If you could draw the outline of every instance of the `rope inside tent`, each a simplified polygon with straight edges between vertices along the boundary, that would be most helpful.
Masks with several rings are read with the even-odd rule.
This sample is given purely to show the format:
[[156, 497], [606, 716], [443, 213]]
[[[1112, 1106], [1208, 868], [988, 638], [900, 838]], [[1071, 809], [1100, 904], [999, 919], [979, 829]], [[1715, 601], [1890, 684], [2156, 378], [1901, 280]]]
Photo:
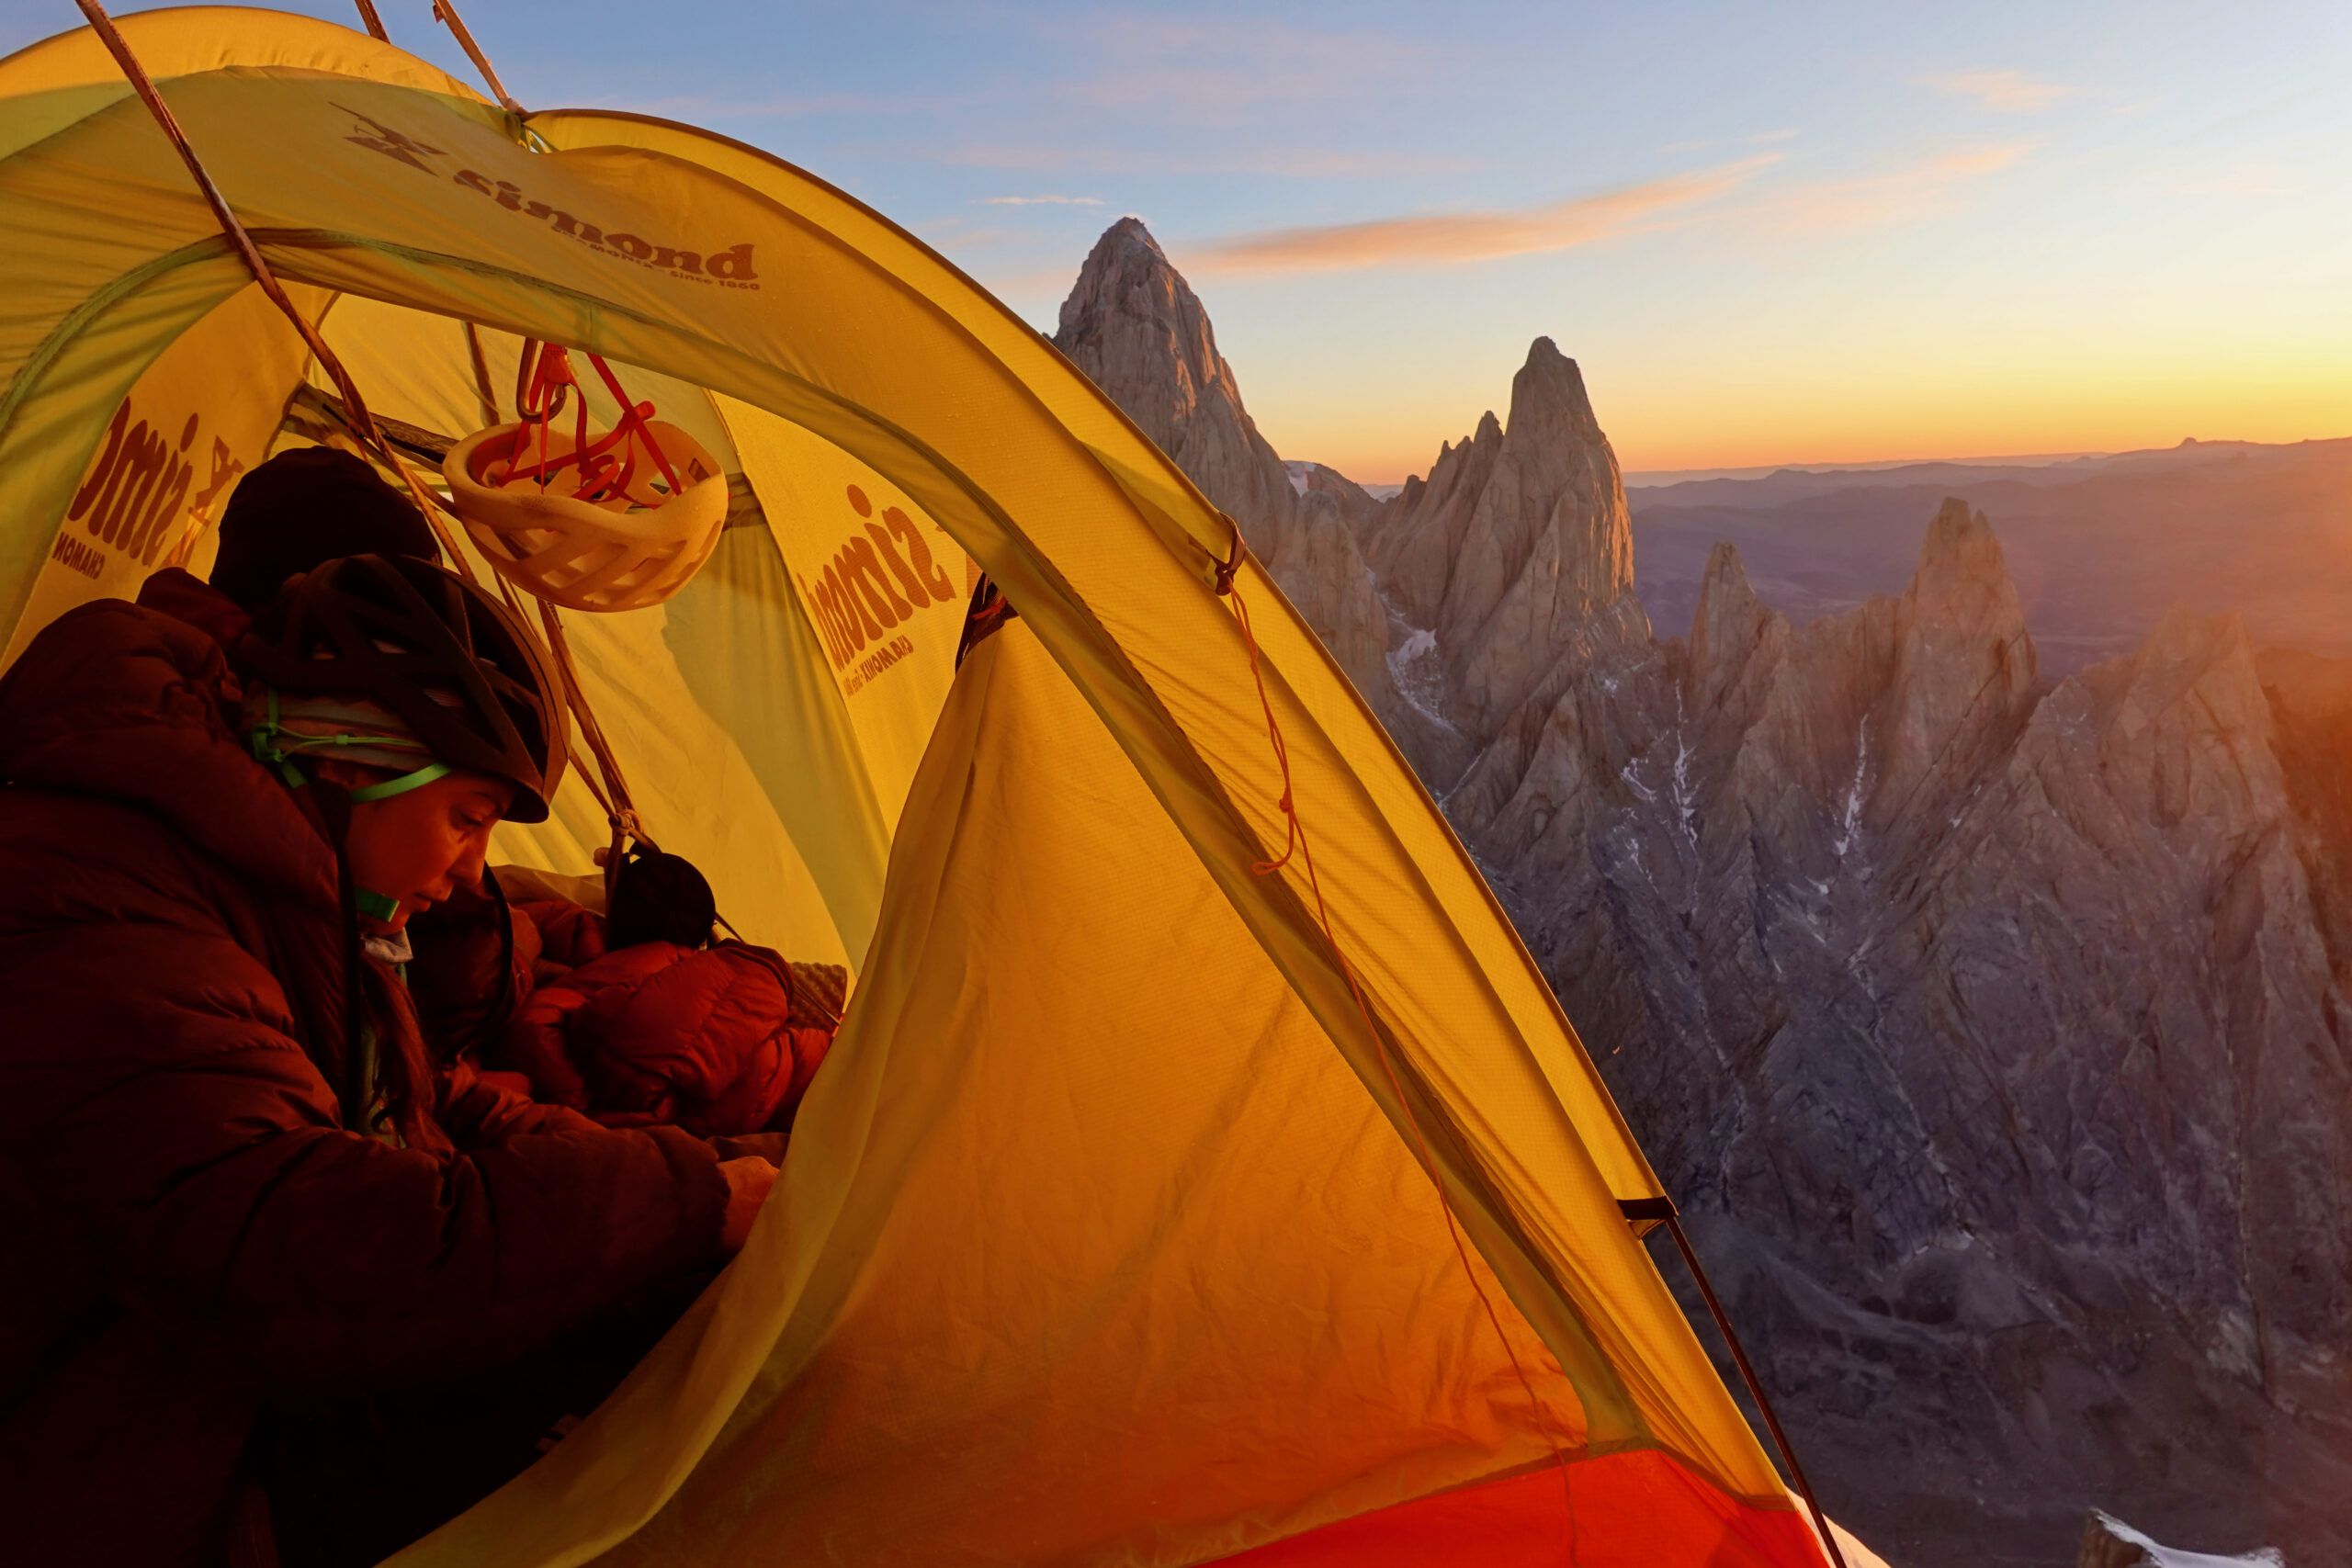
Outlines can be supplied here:
[[[516, 412], [525, 427], [538, 426], [541, 485], [548, 470], [545, 440], [548, 421], [567, 397], [579, 396], [581, 424], [573, 453], [584, 481], [589, 479], [588, 463], [626, 433], [638, 434], [674, 491], [683, 487], [643, 423], [651, 412], [632, 402], [600, 357], [590, 355], [622, 413], [613, 433], [592, 450], [585, 437], [585, 401], [560, 347], [526, 339], [518, 364]], [[539, 600], [540, 617], [566, 690], [566, 697], [602, 776], [604, 789], [598, 791], [584, 768], [580, 774], [605, 810], [612, 833], [603, 864], [608, 897], [630, 840], [659, 848], [644, 831], [616, 758], [586, 697], [556, 606]], [[508, 92], [451, 0], [434, 0], [434, 16], [449, 29], [500, 104], [519, 120], [526, 112]], [[487, 407], [494, 403], [477, 337], [469, 335], [479, 394]], [[514, 591], [502, 575], [499, 584], [510, 605], [521, 613]], [[592, 499], [595, 485], [584, 483], [580, 499]], [[518, 431], [514, 458], [521, 457], [523, 432]], [[614, 488], [627, 482], [630, 472], [623, 468]], [[544, 377], [560, 369], [560, 379], [541, 384]]]
[[[593, 353], [585, 355], [618, 407], [614, 427], [600, 439], [590, 442], [587, 399], [564, 347], [549, 344], [537, 347], [536, 365], [526, 352], [517, 387], [518, 428], [509, 449], [505, 480], [534, 479], [543, 491], [556, 474], [566, 468], [577, 468], [578, 486], [571, 498], [596, 505], [624, 496], [635, 476], [639, 447], [652, 459], [673, 495], [684, 488], [649, 425], [654, 405], [631, 400], [605, 361]], [[574, 442], [571, 452], [549, 454], [548, 427], [568, 401], [575, 407]]]
[[[230, 243], [268, 299], [288, 319], [337, 389], [351, 433], [401, 479], [441, 544], [446, 557], [469, 583], [481, 581], [443, 515], [447, 503], [418, 479], [394, 446], [383, 436], [348, 370], [289, 297], [202, 164], [179, 124], [99, 0], [76, 0], [78, 6], [178, 154]], [[579, 720], [610, 795], [602, 796], [614, 834], [605, 869], [608, 886], [628, 838], [651, 844], [642, 831], [616, 761], [592, 711], [553, 606], [541, 602], [541, 616], [569, 706]], [[453, 11], [436, 0], [436, 14], [451, 26], [511, 111], [522, 112], [505, 95]], [[500, 576], [498, 585], [510, 608], [527, 624], [512, 587]]]
[[1426, 1136], [1405, 1093], [1401, 1079], [1354, 969], [1340, 944], [1320, 885], [1307, 829], [1298, 808], [1287, 747], [1271, 702], [1246, 602], [1238, 578], [1250, 551], [1235, 525], [1232, 554], [1216, 567], [1216, 592], [1231, 601], [1283, 782], [1279, 806], [1286, 825], [1286, 843], [1282, 856], [1252, 863], [1252, 875], [1265, 876], [1281, 870], [1295, 856], [1306, 874], [1318, 922], [1336, 964], [1362, 1017], [1391, 1092], [1423, 1168], [1430, 1174], [1454, 1254], [1539, 1423], [1545, 1443], [1559, 1472], [1568, 1531], [1567, 1552], [1571, 1565], [1577, 1562], [1575, 1510], [1568, 1458], [1558, 1442], [1547, 1405], [1540, 1399], [1474, 1262]]

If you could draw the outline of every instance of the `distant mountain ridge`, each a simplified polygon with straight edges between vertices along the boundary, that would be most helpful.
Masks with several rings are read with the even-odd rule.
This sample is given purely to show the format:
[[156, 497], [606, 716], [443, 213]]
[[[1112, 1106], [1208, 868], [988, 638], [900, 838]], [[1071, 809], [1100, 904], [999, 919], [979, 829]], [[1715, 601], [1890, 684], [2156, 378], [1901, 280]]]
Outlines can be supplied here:
[[2332, 444], [2324, 441], [2274, 444], [2186, 437], [2171, 446], [2119, 451], [1908, 459], [1851, 463], [1798, 462], [1716, 469], [1627, 471], [1627, 489], [1667, 490], [1687, 485], [1750, 485], [1761, 481], [1818, 481], [1829, 486], [1874, 482], [1962, 482], [1971, 478], [2049, 476], [2059, 483], [2110, 465], [2143, 466], [2226, 457], [2241, 452], [2262, 453]]
[[1879, 469], [1783, 469], [1761, 479], [1695, 480], [1631, 491], [1640, 592], [1662, 625], [1683, 626], [1694, 610], [1703, 565], [1715, 542], [1735, 541], [1766, 599], [1800, 621], [1898, 589], [1909, 569], [1909, 530], [1946, 492], [1962, 491], [2002, 519], [2005, 546], [2036, 637], [2054, 671], [2066, 672], [2132, 649], [2173, 604], [2243, 615], [2255, 640], [2352, 656], [2352, 438], [2272, 446], [2238, 442], [2185, 442], [2175, 447], [2032, 466], [1933, 463]]
[[[1905, 1568], [2050, 1562], [2071, 1553], [2086, 1506], [2109, 1506], [2172, 1538], [2278, 1542], [2293, 1562], [2352, 1560], [2352, 1525], [2324, 1501], [2352, 1494], [2352, 793], [2331, 761], [2352, 756], [2352, 666], [2264, 655], [2239, 616], [2172, 610], [2118, 658], [2053, 679], [2031, 618], [2052, 605], [2047, 563], [2020, 574], [2010, 511], [2026, 480], [1969, 478], [1970, 502], [1903, 484], [1826, 484], [1804, 501], [1907, 560], [1889, 590], [1804, 576], [1803, 551], [1739, 504], [1653, 506], [1628, 491], [1574, 362], [1538, 339], [1514, 380], [1510, 403], [1385, 502], [1316, 465], [1285, 466], [1250, 423], [1198, 300], [1132, 219], [1105, 233], [1064, 309], [1057, 341], [1231, 514], [1423, 773], [1518, 922], [1711, 1259], [1830, 1506]], [[1688, 571], [1687, 609], [1668, 620], [1644, 578], [1722, 513], [1753, 537], [1713, 540]], [[2173, 518], [2160, 488], [2242, 459], [2092, 473], [2078, 483], [2129, 485], [2151, 530]], [[1782, 579], [1840, 606], [1800, 620], [1749, 573], [1755, 552]]]
[[1882, 473], [1905, 468], [1942, 466], [1971, 469], [2004, 467], [2045, 467], [2084, 458], [2101, 458], [2110, 454], [2084, 452], [1843, 462], [1819, 461], [1792, 461], [1758, 465], [1663, 470], [1626, 470], [1625, 479], [1628, 490], [1659, 488], [1674, 484], [1721, 480], [1749, 481], [1785, 474]]

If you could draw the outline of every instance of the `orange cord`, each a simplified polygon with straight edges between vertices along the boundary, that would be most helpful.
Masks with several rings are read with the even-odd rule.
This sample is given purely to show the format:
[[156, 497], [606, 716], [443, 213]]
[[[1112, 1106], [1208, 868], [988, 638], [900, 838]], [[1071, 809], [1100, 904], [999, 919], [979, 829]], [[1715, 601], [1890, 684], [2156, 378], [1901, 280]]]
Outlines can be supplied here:
[[1263, 876], [1283, 868], [1295, 854], [1306, 873], [1319, 924], [1336, 964], [1359, 1010], [1423, 1168], [1430, 1173], [1453, 1250], [1531, 1406], [1544, 1429], [1544, 1438], [1560, 1472], [1569, 1532], [1568, 1555], [1572, 1564], [1577, 1560], [1569, 1461], [1552, 1432], [1550, 1413], [1537, 1394], [1472, 1260], [1427, 1139], [1410, 1108], [1398, 1074], [1353, 968], [1339, 943], [1320, 886], [1306, 827], [1296, 805], [1287, 748], [1266, 691], [1259, 650], [1237, 575], [1246, 548], [1236, 530], [1235, 555], [1217, 571], [1217, 591], [1232, 601], [1283, 784], [1279, 805], [1286, 824], [1286, 848], [1279, 859], [1253, 863], [1252, 874]]
[[[518, 382], [518, 413], [521, 420], [509, 450], [505, 480], [534, 479], [543, 491], [556, 473], [567, 468], [577, 468], [578, 486], [571, 498], [597, 504], [625, 492], [636, 473], [639, 449], [650, 457], [674, 496], [684, 488], [648, 423], [657, 411], [652, 403], [631, 399], [606, 363], [594, 353], [585, 355], [618, 407], [615, 426], [600, 439], [590, 442], [585, 390], [571, 367], [568, 352], [559, 344], [526, 344], [526, 374]], [[575, 405], [574, 444], [570, 453], [550, 457], [548, 446], [548, 424], [569, 401]], [[537, 462], [526, 465], [526, 449], [535, 434], [537, 444]]]

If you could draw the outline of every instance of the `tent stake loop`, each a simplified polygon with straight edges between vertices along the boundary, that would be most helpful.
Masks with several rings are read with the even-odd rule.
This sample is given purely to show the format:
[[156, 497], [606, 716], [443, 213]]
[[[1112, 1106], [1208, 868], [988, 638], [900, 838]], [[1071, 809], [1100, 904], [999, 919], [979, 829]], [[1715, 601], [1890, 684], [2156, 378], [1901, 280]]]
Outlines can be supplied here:
[[1215, 591], [1220, 596], [1229, 596], [1233, 593], [1235, 578], [1248, 549], [1239, 526], [1228, 518], [1227, 522], [1233, 532], [1232, 547], [1227, 558], [1216, 563]]
[[1677, 1215], [1668, 1214], [1664, 1221], [1750, 1393], [1758, 1406], [1794, 1485], [1806, 1503], [1826, 1552], [1837, 1568], [1849, 1568], [1831, 1528], [1798, 1461], [1767, 1395]]

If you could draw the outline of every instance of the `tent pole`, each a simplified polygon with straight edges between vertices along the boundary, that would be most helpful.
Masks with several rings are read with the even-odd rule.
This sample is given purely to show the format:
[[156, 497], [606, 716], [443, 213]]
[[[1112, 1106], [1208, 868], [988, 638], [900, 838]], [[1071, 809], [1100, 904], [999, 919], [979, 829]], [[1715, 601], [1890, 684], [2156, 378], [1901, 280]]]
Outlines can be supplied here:
[[[405, 483], [453, 565], [469, 581], [477, 581], [470, 563], [438, 517], [435, 497], [420, 483], [377, 425], [348, 371], [289, 297], [196, 154], [181, 127], [98, 0], [77, 0], [77, 5], [182, 159], [223, 231], [264, 292], [294, 326], [343, 399], [345, 418], [360, 440], [376, 449]], [[542, 612], [566, 694], [605, 774], [615, 807], [608, 812], [614, 830], [611, 859], [616, 866], [626, 837], [643, 838], [617, 764], [592, 715], [552, 606], [541, 602]], [[453, 12], [444, 15], [503, 98], [505, 95]], [[368, 0], [360, 0], [363, 16], [373, 17]], [[522, 112], [507, 98], [508, 108]]]
[[182, 159], [223, 231], [267, 298], [286, 315], [339, 389], [353, 425], [362, 437], [379, 446], [385, 445], [364, 401], [344, 366], [289, 298], [196, 154], [181, 127], [98, 0], [77, 0], [77, 5]]
[[526, 111], [507, 93], [491, 63], [457, 11], [453, 0], [435, 0], [435, 17], [448, 28], [482, 76], [496, 98], [508, 111], [519, 117]]
[[76, 0], [79, 6], [184, 163], [223, 231], [267, 299], [288, 319], [344, 400], [344, 416], [358, 441], [375, 449], [407, 487], [458, 569], [471, 581], [472, 569], [439, 521], [426, 492], [378, 426], [353, 378], [315, 327], [294, 304], [203, 164], [167, 105], [98, 0]]
[[356, 4], [367, 29], [371, 36], [379, 41], [390, 42], [389, 36], [372, 0], [356, 0]]
[[1770, 1403], [1677, 1215], [1668, 1214], [1664, 1222], [1705, 1303], [1764, 1420], [1798, 1493], [1804, 1498], [1826, 1552], [1837, 1568], [1849, 1568], [1831, 1528], [1796, 1458]]

